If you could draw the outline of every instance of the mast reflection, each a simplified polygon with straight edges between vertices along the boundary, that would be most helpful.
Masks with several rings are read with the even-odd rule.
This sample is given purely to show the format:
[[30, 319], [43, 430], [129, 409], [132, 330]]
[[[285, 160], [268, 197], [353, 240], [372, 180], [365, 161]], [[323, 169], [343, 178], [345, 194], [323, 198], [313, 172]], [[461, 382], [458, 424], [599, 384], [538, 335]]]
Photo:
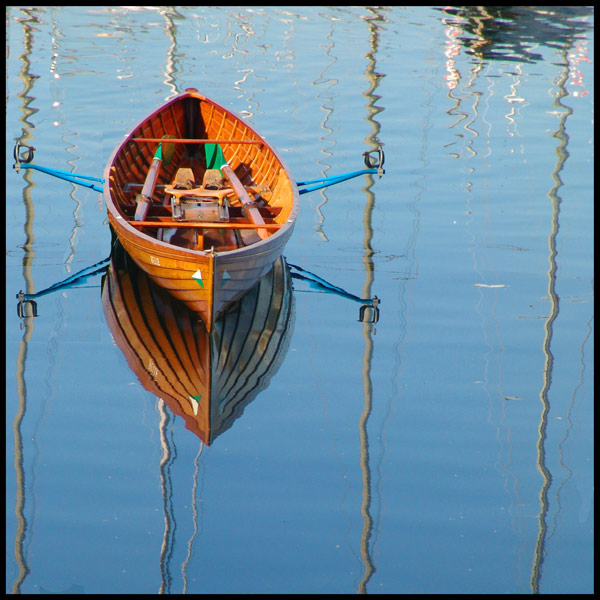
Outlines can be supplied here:
[[[511, 109], [505, 116], [516, 133], [518, 103], [524, 100], [516, 93], [524, 71], [523, 65], [544, 60], [544, 56], [534, 50], [543, 46], [558, 50], [560, 70], [556, 82], [557, 90], [552, 107], [559, 120], [558, 126], [552, 137], [558, 141], [555, 150], [557, 160], [551, 175], [554, 184], [547, 195], [551, 202], [550, 232], [548, 238], [547, 296], [550, 303], [550, 314], [545, 318], [542, 351], [544, 356], [543, 381], [539, 396], [541, 411], [537, 425], [536, 456], [536, 467], [542, 478], [542, 484], [538, 494], [539, 510], [537, 517], [537, 533], [530, 573], [529, 584], [532, 593], [540, 593], [548, 532], [549, 494], [554, 482], [548, 456], [550, 413], [551, 409], [550, 392], [555, 364], [552, 343], [555, 327], [560, 311], [560, 300], [557, 290], [558, 262], [558, 237], [560, 225], [561, 198], [558, 193], [563, 184], [560, 175], [569, 156], [566, 123], [574, 110], [561, 102], [567, 96], [582, 97], [587, 94], [578, 66], [583, 61], [588, 61], [586, 35], [593, 26], [587, 19], [593, 15], [593, 7], [473, 7], [444, 9], [444, 24], [448, 26], [447, 33], [451, 41], [447, 45], [447, 85], [453, 92], [461, 78], [452, 59], [458, 54], [458, 47], [462, 45], [475, 58], [473, 71], [496, 60], [513, 62], [511, 75], [515, 77], [515, 83], [511, 87], [511, 94], [505, 97]], [[455, 115], [461, 100], [451, 96], [458, 104], [448, 113]], [[578, 87], [570, 95], [566, 88], [568, 84]], [[472, 111], [477, 116], [475, 104]], [[556, 510], [560, 512], [560, 501]]]
[[[373, 352], [373, 341], [372, 336], [375, 332], [373, 325], [376, 319], [363, 321], [363, 335], [365, 342], [362, 373], [363, 380], [364, 406], [359, 422], [360, 442], [360, 462], [363, 485], [361, 511], [363, 518], [363, 528], [361, 538], [361, 555], [365, 568], [358, 587], [358, 593], [367, 593], [367, 585], [376, 569], [372, 556], [372, 546], [373, 520], [371, 514], [371, 489], [372, 485], [367, 425], [372, 412], [372, 395], [371, 364]], [[370, 39], [370, 50], [366, 56], [368, 62], [365, 75], [369, 83], [369, 89], [363, 94], [368, 101], [366, 119], [373, 130], [366, 140], [370, 151], [376, 151], [381, 145], [378, 137], [381, 127], [375, 116], [384, 109], [375, 105], [380, 98], [375, 92], [383, 75], [376, 71], [376, 53], [378, 48], [380, 23], [387, 21], [380, 10], [368, 8], [369, 16], [363, 18], [368, 23]], [[372, 257], [374, 253], [371, 242], [373, 237], [372, 216], [375, 204], [375, 196], [371, 190], [374, 183], [373, 177], [368, 175], [367, 184], [363, 189], [367, 199], [363, 214], [364, 235], [363, 240], [363, 263], [365, 271], [365, 281], [362, 294], [364, 298], [371, 298], [374, 277], [374, 265]]]
[[[19, 345], [16, 375], [17, 383], [18, 405], [13, 426], [16, 481], [16, 498], [15, 511], [17, 526], [14, 548], [15, 558], [19, 571], [12, 587], [12, 594], [20, 594], [22, 585], [30, 572], [26, 557], [25, 548], [26, 537], [30, 526], [25, 515], [26, 497], [26, 484], [24, 466], [22, 427], [27, 407], [27, 389], [25, 376], [28, 347], [34, 328], [35, 304], [23, 310], [21, 327], [23, 331], [23, 338]], [[40, 22], [36, 14], [39, 9], [24, 9], [20, 12], [25, 16], [14, 18], [22, 26], [24, 51], [20, 57], [22, 66], [19, 76], [23, 83], [23, 90], [16, 95], [22, 101], [20, 122], [22, 129], [18, 141], [26, 143], [33, 139], [32, 130], [34, 126], [28, 119], [38, 111], [29, 105], [36, 99], [31, 94], [37, 77], [30, 72], [31, 64], [30, 57], [34, 44], [33, 34], [37, 31], [36, 26]], [[34, 205], [31, 197], [32, 181], [32, 173], [27, 172], [22, 175], [27, 183], [23, 191], [23, 201], [25, 209], [25, 220], [24, 229], [26, 240], [22, 247], [24, 251], [23, 260], [23, 276], [27, 292], [33, 292], [34, 286], [32, 274], [32, 267], [35, 254], [34, 249]]]
[[557, 161], [552, 176], [554, 184], [548, 194], [552, 204], [551, 230], [548, 239], [549, 252], [548, 293], [551, 308], [550, 313], [544, 325], [544, 333], [543, 350], [545, 358], [543, 377], [543, 385], [539, 396], [542, 407], [538, 431], [537, 454], [537, 466], [543, 480], [539, 495], [540, 509], [538, 516], [539, 531], [535, 548], [531, 579], [531, 588], [533, 593], [539, 593], [545, 550], [545, 544], [547, 532], [548, 494], [552, 481], [552, 475], [546, 464], [546, 443], [550, 407], [549, 392], [552, 382], [552, 374], [554, 363], [554, 357], [551, 350], [554, 324], [559, 314], [560, 302], [556, 290], [557, 254], [557, 238], [559, 231], [559, 220], [561, 199], [557, 192], [563, 184], [560, 175], [569, 156], [567, 149], [569, 139], [566, 130], [566, 121], [573, 111], [570, 107], [562, 104], [561, 99], [568, 95], [565, 86], [569, 77], [569, 70], [566, 58], [567, 51], [563, 49], [563, 56], [566, 66], [557, 84], [558, 92], [553, 105], [560, 117], [558, 127], [553, 137], [559, 141], [556, 150]]

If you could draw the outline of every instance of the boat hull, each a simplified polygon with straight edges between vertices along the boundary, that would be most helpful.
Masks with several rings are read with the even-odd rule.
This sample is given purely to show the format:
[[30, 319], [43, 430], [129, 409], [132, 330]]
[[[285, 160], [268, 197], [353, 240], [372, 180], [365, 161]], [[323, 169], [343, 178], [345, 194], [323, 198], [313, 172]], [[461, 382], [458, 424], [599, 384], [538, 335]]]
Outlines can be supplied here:
[[[131, 130], [118, 145], [109, 160], [105, 172], [105, 198], [110, 226], [128, 254], [155, 282], [200, 315], [208, 331], [226, 306], [240, 297], [270, 271], [291, 236], [298, 208], [298, 190], [284, 163], [260, 135], [232, 113], [193, 90], [189, 90], [168, 102]], [[167, 194], [160, 191], [169, 188], [178, 167], [189, 167], [199, 180], [207, 167], [202, 144], [177, 142], [171, 164], [163, 165], [158, 178], [146, 227], [135, 223], [136, 193], [143, 184], [158, 143], [143, 143], [140, 139], [159, 139], [165, 135], [184, 140], [220, 140], [224, 157], [244, 186], [253, 186], [266, 190], [258, 200], [264, 221], [270, 228], [260, 238], [240, 208], [233, 205], [240, 200], [232, 196], [231, 213], [239, 215], [223, 225], [232, 229], [218, 229], [218, 224], [189, 222], [175, 225], [199, 232], [195, 239], [203, 238], [202, 247], [196, 242], [189, 247], [164, 241], [157, 233], [171, 225]], [[166, 226], [160, 230], [152, 219]]]

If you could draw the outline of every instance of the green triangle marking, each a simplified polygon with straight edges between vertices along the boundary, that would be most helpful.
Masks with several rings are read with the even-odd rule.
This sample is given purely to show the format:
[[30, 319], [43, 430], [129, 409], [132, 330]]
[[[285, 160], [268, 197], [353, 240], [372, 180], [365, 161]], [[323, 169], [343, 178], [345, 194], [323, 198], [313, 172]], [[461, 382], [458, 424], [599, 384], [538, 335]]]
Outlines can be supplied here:
[[224, 269], [223, 274], [221, 281], [221, 287], [224, 287], [226, 284], [231, 278], [230, 274], [225, 270]]
[[194, 279], [199, 283], [200, 287], [204, 288], [201, 271], [199, 268], [192, 276], [193, 280]]
[[189, 399], [191, 403], [194, 414], [195, 415], [197, 415], [198, 411], [199, 402], [201, 398], [201, 396], [200, 395], [192, 396], [190, 394]]

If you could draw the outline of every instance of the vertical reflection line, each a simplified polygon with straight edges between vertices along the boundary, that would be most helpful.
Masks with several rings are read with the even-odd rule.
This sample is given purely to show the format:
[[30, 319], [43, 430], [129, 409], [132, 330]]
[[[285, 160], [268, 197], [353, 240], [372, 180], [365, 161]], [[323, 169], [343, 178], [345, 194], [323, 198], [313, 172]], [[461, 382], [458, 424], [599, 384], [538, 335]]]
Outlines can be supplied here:
[[183, 594], [187, 594], [187, 566], [191, 557], [194, 542], [198, 532], [198, 519], [197, 496], [199, 465], [199, 459], [204, 447], [204, 445], [201, 441], [199, 450], [194, 462], [195, 468], [193, 477], [192, 498], [193, 530], [192, 535], [188, 542], [188, 547], [186, 557], [182, 564]]
[[165, 402], [158, 397], [157, 408], [160, 417], [159, 428], [162, 453], [160, 464], [160, 477], [163, 502], [165, 525], [165, 530], [161, 547], [160, 560], [161, 579], [160, 594], [170, 594], [172, 578], [170, 571], [170, 563], [174, 547], [174, 539], [176, 526], [173, 509], [172, 496], [172, 487], [170, 467], [176, 455], [175, 449], [171, 450], [168, 438], [167, 429], [170, 422], [169, 416], [165, 408]]
[[361, 555], [365, 568], [364, 573], [358, 588], [358, 593], [367, 593], [367, 583], [376, 569], [371, 558], [370, 547], [373, 525], [373, 520], [370, 513], [371, 503], [371, 476], [369, 460], [369, 451], [367, 427], [367, 423], [372, 410], [372, 384], [370, 376], [370, 372], [373, 349], [373, 342], [370, 334], [372, 325], [368, 323], [363, 323], [363, 333], [365, 340], [365, 348], [363, 356], [363, 366], [362, 373], [365, 402], [364, 409], [359, 422], [360, 440], [360, 462], [362, 474], [362, 482], [363, 486], [362, 495], [361, 513], [363, 518], [363, 528], [361, 538]]
[[580, 357], [581, 367], [579, 381], [572, 393], [570, 404], [567, 411], [566, 417], [568, 425], [562, 439], [558, 445], [560, 464], [567, 472], [566, 478], [561, 482], [555, 492], [557, 510], [553, 516], [553, 524], [552, 531], [545, 541], [549, 541], [554, 534], [558, 525], [558, 515], [561, 509], [561, 493], [562, 489], [572, 477], [573, 472], [565, 462], [565, 453], [563, 446], [567, 441], [571, 430], [573, 426], [573, 422], [571, 416], [574, 409], [576, 396], [578, 391], [584, 384], [584, 376], [586, 368], [585, 357], [585, 346], [592, 333], [592, 323], [594, 316], [592, 315], [587, 323], [587, 332], [581, 345], [580, 350]]
[[[363, 529], [361, 537], [361, 555], [365, 568], [363, 576], [358, 587], [358, 593], [367, 593], [367, 584], [376, 569], [371, 556], [370, 543], [372, 535], [373, 521], [370, 513], [371, 507], [371, 476], [367, 424], [372, 411], [372, 383], [370, 374], [373, 351], [372, 322], [363, 322], [363, 333], [365, 344], [362, 373], [365, 404], [359, 423], [360, 441], [360, 461], [363, 485], [361, 511], [363, 518]], [[376, 21], [381, 21], [385, 19], [373, 9], [367, 9], [372, 15], [363, 19], [368, 22], [370, 37], [370, 50], [366, 56], [368, 62], [365, 75], [369, 83], [369, 88], [364, 94], [368, 101], [367, 106], [368, 115], [366, 119], [370, 124], [373, 132], [366, 138], [371, 150], [377, 149], [380, 124], [373, 118], [384, 109], [374, 105], [381, 98], [374, 93], [378, 86], [381, 75], [375, 71], [376, 61], [375, 57], [378, 44], [378, 27]], [[371, 298], [371, 290], [374, 277], [373, 251], [371, 241], [373, 236], [372, 219], [375, 197], [371, 190], [374, 183], [373, 178], [369, 174], [365, 190], [367, 200], [363, 214], [364, 235], [363, 242], [364, 251], [363, 260], [365, 271], [365, 283], [363, 287], [363, 298]]]
[[556, 279], [557, 265], [556, 258], [558, 253], [556, 240], [559, 230], [559, 216], [561, 199], [557, 193], [563, 183], [559, 175], [564, 166], [569, 155], [566, 148], [569, 140], [566, 130], [566, 120], [573, 112], [571, 108], [562, 104], [560, 100], [568, 94], [565, 88], [569, 73], [566, 57], [567, 52], [564, 48], [561, 52], [566, 67], [557, 84], [558, 91], [553, 106], [561, 111], [557, 130], [553, 135], [559, 142], [556, 148], [557, 161], [552, 176], [554, 184], [548, 195], [552, 203], [552, 211], [551, 230], [548, 240], [549, 252], [548, 293], [551, 305], [550, 314], [544, 325], [545, 333], [543, 345], [545, 360], [542, 389], [539, 396], [542, 406], [538, 430], [537, 455], [537, 467], [542, 476], [543, 481], [539, 495], [540, 509], [538, 517], [539, 531], [535, 548], [531, 579], [531, 588], [533, 593], [539, 593], [543, 560], [545, 552], [545, 541], [547, 530], [546, 518], [548, 511], [548, 492], [552, 482], [552, 476], [546, 465], [546, 454], [545, 445], [550, 407], [548, 393], [551, 386], [554, 358], [551, 349], [554, 323], [559, 313], [559, 298], [556, 292]]
[[164, 30], [170, 42], [170, 46], [167, 52], [165, 68], [164, 73], [165, 77], [164, 81], [165, 85], [171, 89], [171, 93], [166, 99], [168, 100], [179, 93], [177, 87], [175, 75], [178, 71], [176, 64], [177, 52], [176, 54], [177, 44], [177, 29], [174, 18], [183, 18], [173, 6], [159, 9], [159, 12], [165, 21], [165, 25]]
[[[77, 250], [78, 243], [77, 236], [82, 226], [82, 222], [79, 215], [82, 209], [83, 204], [78, 197], [78, 186], [72, 183], [69, 195], [75, 205], [72, 211], [73, 223], [68, 241], [70, 248], [70, 252], [64, 262], [66, 272], [71, 273], [71, 263], [74, 261]], [[57, 73], [59, 60], [61, 52], [60, 40], [66, 38], [62, 32], [60, 18], [56, 16], [55, 6], [50, 8], [51, 19], [52, 41], [50, 72], [53, 76], [51, 80], [51, 88], [55, 88], [56, 77], [59, 81], [58, 85], [60, 88], [59, 74]], [[70, 128], [67, 120], [65, 120], [64, 127], [66, 131], [61, 138], [65, 145], [65, 152], [72, 157], [67, 159], [67, 164], [72, 167], [73, 172], [77, 172], [77, 163], [81, 160], [80, 133], [76, 130]]]
[[19, 594], [21, 585], [30, 571], [25, 559], [24, 551], [23, 551], [27, 529], [27, 520], [24, 513], [25, 501], [25, 479], [23, 463], [23, 448], [21, 430], [22, 423], [26, 412], [27, 398], [27, 393], [24, 373], [27, 354], [27, 346], [33, 331], [33, 317], [26, 317], [24, 339], [20, 342], [17, 363], [17, 374], [18, 408], [13, 427], [14, 437], [14, 449], [15, 453], [14, 462], [16, 474], [16, 499], [15, 512], [17, 520], [17, 530], [15, 538], [15, 558], [19, 568], [19, 574], [13, 585], [12, 593]]
[[[13, 425], [14, 445], [14, 464], [16, 475], [16, 495], [15, 514], [17, 522], [17, 529], [14, 548], [16, 561], [19, 568], [19, 573], [12, 587], [12, 593], [20, 594], [22, 585], [30, 571], [26, 561], [24, 548], [28, 525], [25, 514], [26, 496], [26, 483], [24, 469], [23, 442], [21, 429], [27, 408], [27, 390], [25, 378], [25, 368], [29, 343], [34, 330], [33, 315], [26, 316], [21, 326], [24, 331], [19, 347], [16, 370], [18, 405]], [[30, 73], [31, 62], [29, 58], [33, 47], [33, 23], [39, 23], [38, 18], [26, 9], [21, 9], [27, 18], [17, 20], [23, 25], [23, 45], [24, 51], [20, 57], [23, 64], [18, 77], [23, 81], [23, 91], [16, 95], [22, 101], [20, 121], [22, 125], [22, 131], [19, 141], [25, 143], [32, 139], [31, 130], [32, 126], [27, 119], [38, 111], [28, 106], [35, 98], [29, 94], [37, 77]], [[26, 240], [23, 246], [24, 251], [23, 262], [23, 277], [25, 281], [26, 293], [33, 293], [34, 287], [31, 269], [34, 257], [33, 243], [34, 239], [33, 225], [34, 219], [34, 207], [30, 193], [32, 186], [31, 173], [28, 169], [23, 175], [27, 185], [23, 192], [23, 199], [26, 211], [24, 229]]]
[[[324, 67], [316, 80], [312, 82], [315, 86], [329, 83], [330, 85], [321, 93], [317, 94], [316, 98], [324, 100], [321, 108], [324, 113], [323, 119], [321, 125], [321, 129], [328, 132], [319, 139], [326, 141], [333, 133], [333, 129], [329, 126], [328, 122], [333, 112], [333, 109], [331, 104], [332, 96], [325, 96], [325, 92], [338, 84], [338, 79], [325, 79], [325, 73], [338, 61], [337, 57], [332, 56], [331, 52], [335, 45], [333, 38], [333, 26], [332, 24], [327, 39], [331, 39], [331, 43], [326, 48], [326, 55], [332, 59], [330, 63]], [[326, 243], [329, 241], [324, 231], [325, 216], [321, 209], [328, 202], [325, 190], [321, 190], [322, 201], [316, 207], [316, 211], [320, 219], [315, 229]], [[333, 155], [332, 151], [336, 144], [336, 140], [333, 140], [329, 147], [322, 150], [321, 154], [326, 154], [327, 160]], [[322, 171], [322, 175], [326, 176], [327, 171], [331, 166], [324, 163], [319, 160], [318, 164], [325, 164], [325, 168]]]

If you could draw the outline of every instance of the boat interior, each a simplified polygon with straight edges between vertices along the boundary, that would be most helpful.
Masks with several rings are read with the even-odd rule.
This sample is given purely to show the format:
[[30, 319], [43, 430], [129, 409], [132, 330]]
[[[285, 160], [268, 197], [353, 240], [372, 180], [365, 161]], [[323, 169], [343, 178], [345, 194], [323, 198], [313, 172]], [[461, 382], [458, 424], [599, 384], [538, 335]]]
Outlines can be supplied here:
[[[290, 215], [293, 203], [292, 183], [275, 154], [263, 140], [242, 121], [221, 107], [199, 96], [192, 95], [171, 102], [154, 113], [130, 135], [115, 156], [108, 178], [111, 196], [121, 214], [140, 231], [159, 240], [181, 247], [199, 250], [228, 251], [248, 246], [265, 239], [277, 231]], [[161, 147], [158, 159], [155, 152]]]

